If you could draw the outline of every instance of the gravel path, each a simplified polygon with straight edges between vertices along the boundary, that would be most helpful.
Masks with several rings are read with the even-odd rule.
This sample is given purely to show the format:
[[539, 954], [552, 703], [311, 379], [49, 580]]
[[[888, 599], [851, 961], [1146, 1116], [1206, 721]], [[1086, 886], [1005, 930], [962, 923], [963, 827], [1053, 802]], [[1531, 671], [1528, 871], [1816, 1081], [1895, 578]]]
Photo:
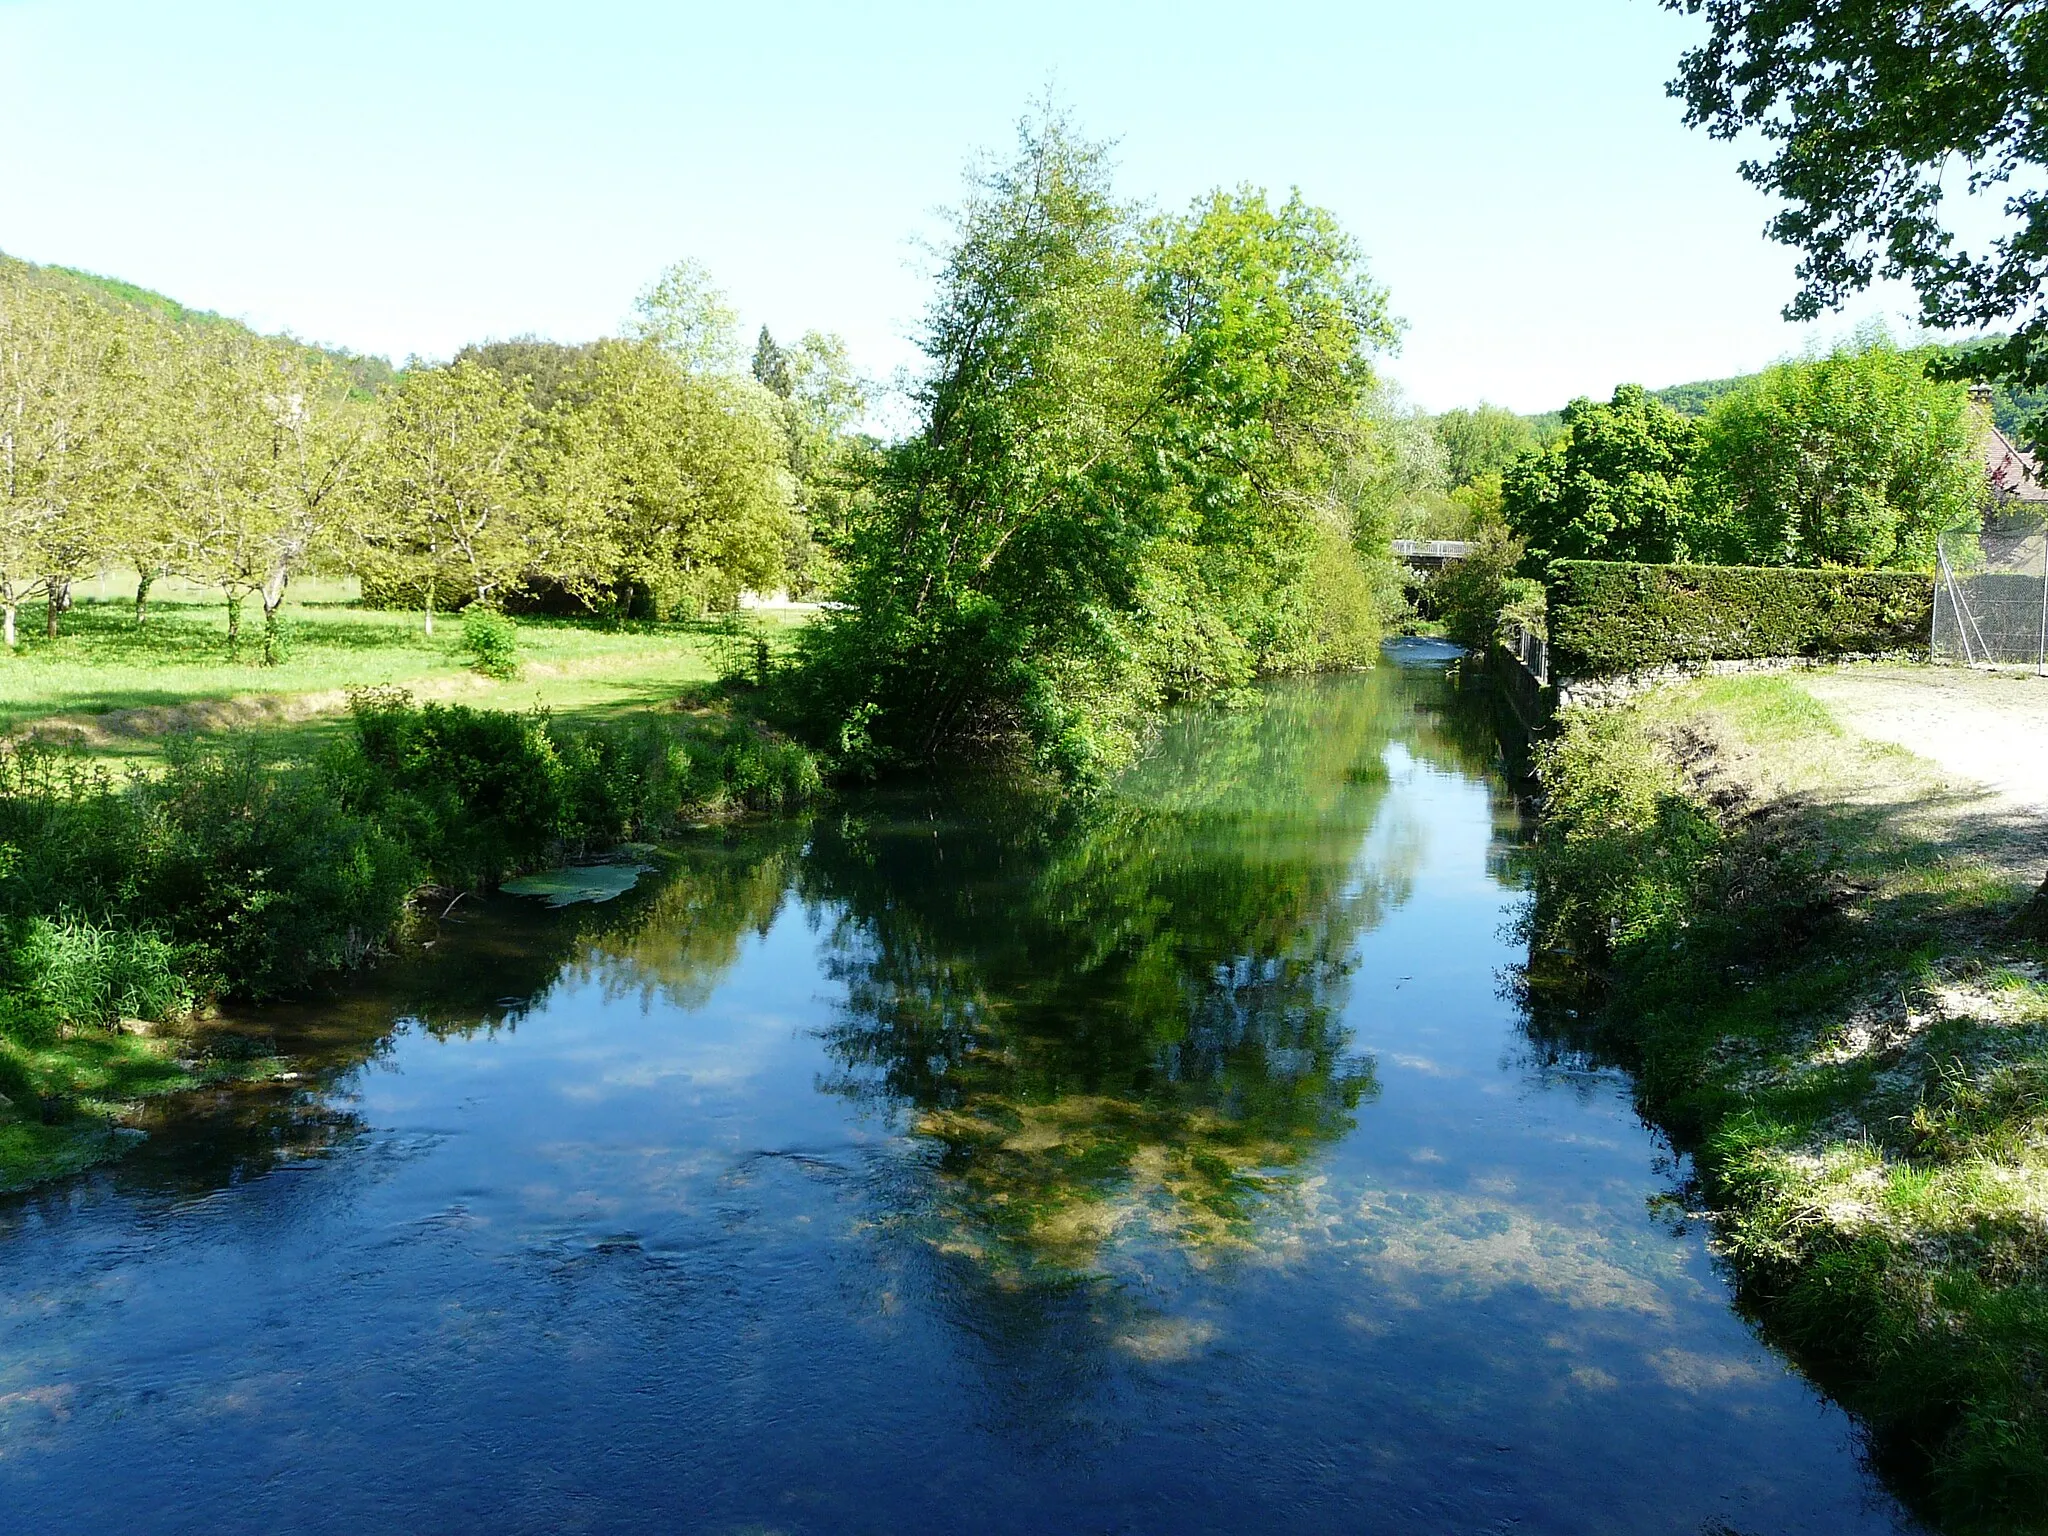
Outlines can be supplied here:
[[2048, 816], [2048, 679], [2024, 672], [1992, 672], [1946, 667], [1849, 667], [1799, 676], [1800, 685], [1830, 709], [1845, 727], [1869, 738], [1899, 745], [1938, 765], [1945, 773], [1989, 788], [2014, 809]]

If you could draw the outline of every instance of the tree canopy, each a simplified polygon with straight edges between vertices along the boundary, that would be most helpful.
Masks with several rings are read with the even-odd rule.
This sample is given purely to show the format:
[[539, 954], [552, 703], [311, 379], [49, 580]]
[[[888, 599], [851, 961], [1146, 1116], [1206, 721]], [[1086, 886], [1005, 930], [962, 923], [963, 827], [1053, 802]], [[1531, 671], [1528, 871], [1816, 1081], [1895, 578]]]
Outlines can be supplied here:
[[1524, 455], [1503, 475], [1503, 506], [1509, 523], [1528, 545], [1530, 559], [1540, 564], [1554, 558], [1599, 558], [1667, 562], [1684, 554], [1688, 474], [1698, 443], [1698, 425], [1650, 396], [1640, 385], [1622, 385], [1608, 402], [1577, 399], [1563, 413], [1563, 433], [1545, 449]]
[[[1687, 122], [1723, 139], [1758, 134], [1768, 150], [1742, 163], [1744, 178], [1787, 202], [1768, 227], [1775, 238], [1800, 250], [1799, 289], [1785, 310], [1788, 319], [1813, 319], [1879, 278], [1907, 279], [1919, 292], [1922, 324], [1944, 330], [2018, 322], [1995, 361], [2007, 374], [2029, 385], [2048, 383], [2048, 316], [2040, 292], [2048, 264], [2048, 193], [2041, 174], [2048, 159], [2048, 30], [2039, 4], [1984, 0], [1664, 0], [1669, 9], [1707, 18], [1709, 38], [1684, 56], [1670, 90], [1685, 102]], [[1974, 207], [1968, 220], [1954, 217], [1957, 202]], [[1964, 234], [1988, 217], [1993, 233]]]
[[1024, 124], [1016, 158], [973, 179], [924, 329], [919, 431], [879, 452], [845, 543], [847, 608], [804, 644], [804, 706], [852, 757], [879, 764], [1016, 748], [1059, 773], [1082, 778], [1125, 756], [1149, 711], [1164, 700], [1237, 686], [1262, 670], [1367, 658], [1374, 589], [1355, 543], [1351, 468], [1369, 449], [1370, 357], [1397, 337], [1382, 291], [1366, 277], [1355, 247], [1330, 215], [1295, 196], [1278, 205], [1256, 189], [1217, 190], [1180, 215], [1145, 218], [1113, 192], [1106, 153], [1053, 116]]

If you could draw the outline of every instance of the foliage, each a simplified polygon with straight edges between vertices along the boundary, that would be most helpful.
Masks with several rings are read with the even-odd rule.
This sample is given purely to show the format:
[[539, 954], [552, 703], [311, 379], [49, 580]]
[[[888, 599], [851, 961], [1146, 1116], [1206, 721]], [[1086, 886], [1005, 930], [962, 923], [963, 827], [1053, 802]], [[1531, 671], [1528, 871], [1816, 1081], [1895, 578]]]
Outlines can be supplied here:
[[686, 372], [728, 376], [739, 371], [741, 353], [737, 315], [704, 266], [691, 258], [672, 263], [638, 298], [629, 334], [658, 348]]
[[1707, 660], [1862, 654], [1926, 650], [1932, 625], [1932, 583], [1924, 576], [1856, 569], [1802, 569], [1575, 561], [1557, 561], [1548, 568], [1549, 635], [1554, 666], [1560, 675], [1582, 677], [1635, 672], [1676, 663]]
[[[577, 519], [546, 515], [536, 503], [533, 421], [526, 400], [516, 387], [478, 362], [464, 361], [445, 368], [412, 368], [385, 401], [378, 446], [365, 495], [371, 513], [358, 522], [356, 564], [381, 584], [412, 592], [430, 634], [437, 596], [444, 587], [458, 587], [470, 600], [487, 604], [519, 586], [550, 544], [561, 550], [581, 530]], [[590, 573], [570, 554], [574, 569], [554, 568], [556, 578], [587, 582]]]
[[1515, 574], [1524, 556], [1523, 544], [1497, 524], [1479, 530], [1465, 559], [1449, 562], [1429, 580], [1426, 595], [1427, 608], [1444, 624], [1447, 637], [1471, 649], [1483, 649], [1494, 643], [1509, 608], [1528, 607], [1532, 593], [1541, 607], [1541, 584]]
[[[1743, 162], [1744, 178], [1787, 202], [1768, 227], [1775, 238], [1800, 250], [1800, 289], [1786, 309], [1788, 319], [1811, 320], [1879, 278], [1909, 280], [1919, 293], [1922, 324], [1938, 330], [1974, 329], [2017, 320], [2017, 329], [1995, 352], [2001, 371], [2029, 386], [2048, 383], [2048, 313], [2039, 300], [2048, 267], [2048, 196], [2038, 182], [2048, 147], [2040, 84], [2045, 39], [2033, 5], [1893, 0], [1665, 0], [1670, 8], [1709, 19], [1709, 36], [1683, 58], [1671, 91], [1685, 101], [1687, 122], [1725, 140], [1760, 133], [1770, 153]], [[1951, 219], [1947, 201], [1960, 189], [1970, 217]], [[1987, 237], [1963, 236], [1982, 216], [1992, 221]]]
[[352, 963], [390, 932], [415, 875], [410, 857], [387, 834], [337, 804], [318, 774], [307, 768], [273, 769], [244, 744], [205, 746], [185, 742], [168, 749], [163, 773], [118, 787], [101, 771], [30, 744], [0, 754], [0, 847], [37, 850], [34, 858], [15, 858], [0, 876], [0, 923], [44, 917], [151, 930], [184, 952], [186, 975], [223, 977], [235, 991], [261, 997], [298, 985], [312, 973]]
[[1694, 557], [1759, 565], [1831, 565], [1932, 569], [1938, 534], [1976, 526], [1986, 493], [1984, 464], [1976, 449], [1978, 425], [1964, 387], [1928, 379], [1919, 359], [1876, 336], [1823, 357], [1780, 365], [1716, 400], [1705, 421], [1691, 487], [1694, 501], [1686, 542]]
[[101, 927], [85, 921], [37, 916], [26, 920], [7, 948], [8, 981], [15, 1003], [62, 1024], [105, 1026], [127, 1016], [156, 1021], [189, 1013], [195, 1003], [192, 987], [181, 969], [184, 958], [179, 948], [154, 931]]
[[[648, 593], [655, 615], [696, 617], [709, 607], [729, 607], [742, 589], [767, 587], [780, 577], [792, 537], [793, 491], [780, 400], [751, 379], [687, 371], [665, 351], [643, 343], [608, 341], [593, 347], [566, 376], [556, 408], [543, 424], [552, 503], [583, 509], [571, 522], [587, 529], [576, 564], [611, 588], [629, 587]], [[560, 559], [538, 568], [573, 588]]]
[[462, 629], [462, 640], [473, 670], [484, 676], [500, 680], [516, 679], [520, 669], [518, 629], [514, 621], [497, 611], [476, 605], [465, 612]]
[[[1128, 755], [1151, 710], [1168, 698], [1238, 687], [1256, 672], [1318, 663], [1326, 638], [1355, 656], [1370, 580], [1349, 548], [1367, 431], [1360, 416], [1370, 351], [1395, 337], [1382, 294], [1360, 272], [1355, 249], [1329, 215], [1294, 198], [1278, 208], [1254, 190], [1211, 194], [1184, 215], [1142, 222], [1112, 194], [1105, 155], [1056, 118], [1023, 126], [1018, 159], [979, 177], [961, 214], [926, 327], [921, 430], [879, 455], [845, 545], [847, 606], [807, 636], [793, 699], [811, 727], [857, 764], [919, 763], [962, 753], [1019, 753], [1049, 771], [1084, 780]], [[1324, 600], [1353, 608], [1342, 624], [1323, 624], [1316, 610]]]
[[1697, 425], [1649, 396], [1639, 385], [1622, 385], [1607, 403], [1576, 399], [1563, 413], [1563, 434], [1547, 448], [1516, 460], [1502, 475], [1503, 510], [1509, 524], [1528, 546], [1528, 560], [1538, 568], [1548, 560], [1589, 558], [1667, 561], [1684, 557], [1687, 498], [1686, 478], [1698, 445]]
[[1638, 720], [1624, 711], [1572, 710], [1561, 715], [1556, 734], [1534, 746], [1536, 775], [1545, 788], [1540, 845], [1531, 861], [1534, 898], [1525, 918], [1532, 947], [1571, 954], [1588, 963], [1605, 964], [1618, 952], [1634, 951], [1681, 925], [1705, 864], [1721, 841], [1720, 827], [1684, 796], [1676, 769], [1658, 751]]
[[517, 385], [537, 412], [546, 413], [552, 409], [579, 368], [585, 365], [600, 343], [564, 344], [529, 335], [506, 340], [467, 344], [455, 354], [452, 363], [475, 362]]
[[1528, 420], [1502, 407], [1483, 402], [1474, 408], [1445, 411], [1433, 420], [1434, 431], [1443, 449], [1449, 486], [1453, 491], [1489, 476], [1499, 477], [1524, 453], [1537, 447], [1537, 435]]

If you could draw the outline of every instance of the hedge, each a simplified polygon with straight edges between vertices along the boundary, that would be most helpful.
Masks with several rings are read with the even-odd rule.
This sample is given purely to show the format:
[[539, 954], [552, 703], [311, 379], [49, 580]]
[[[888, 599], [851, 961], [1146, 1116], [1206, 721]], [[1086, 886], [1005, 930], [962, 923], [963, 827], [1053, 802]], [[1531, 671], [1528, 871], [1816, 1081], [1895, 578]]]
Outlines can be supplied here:
[[1932, 628], [1933, 582], [1926, 574], [1846, 568], [1769, 568], [1560, 560], [1552, 563], [1546, 585], [1553, 670], [1561, 676], [1596, 677], [1699, 661], [1927, 651]]

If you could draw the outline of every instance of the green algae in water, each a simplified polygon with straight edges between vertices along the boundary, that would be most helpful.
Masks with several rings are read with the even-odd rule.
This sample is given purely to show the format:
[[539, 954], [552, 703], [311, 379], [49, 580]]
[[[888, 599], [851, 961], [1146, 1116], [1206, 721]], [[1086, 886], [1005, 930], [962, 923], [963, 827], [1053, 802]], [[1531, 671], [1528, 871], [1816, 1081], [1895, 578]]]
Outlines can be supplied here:
[[652, 867], [638, 862], [579, 866], [567, 866], [506, 881], [499, 888], [507, 894], [543, 898], [548, 906], [558, 908], [582, 902], [600, 903], [611, 900], [635, 887], [641, 875]]

